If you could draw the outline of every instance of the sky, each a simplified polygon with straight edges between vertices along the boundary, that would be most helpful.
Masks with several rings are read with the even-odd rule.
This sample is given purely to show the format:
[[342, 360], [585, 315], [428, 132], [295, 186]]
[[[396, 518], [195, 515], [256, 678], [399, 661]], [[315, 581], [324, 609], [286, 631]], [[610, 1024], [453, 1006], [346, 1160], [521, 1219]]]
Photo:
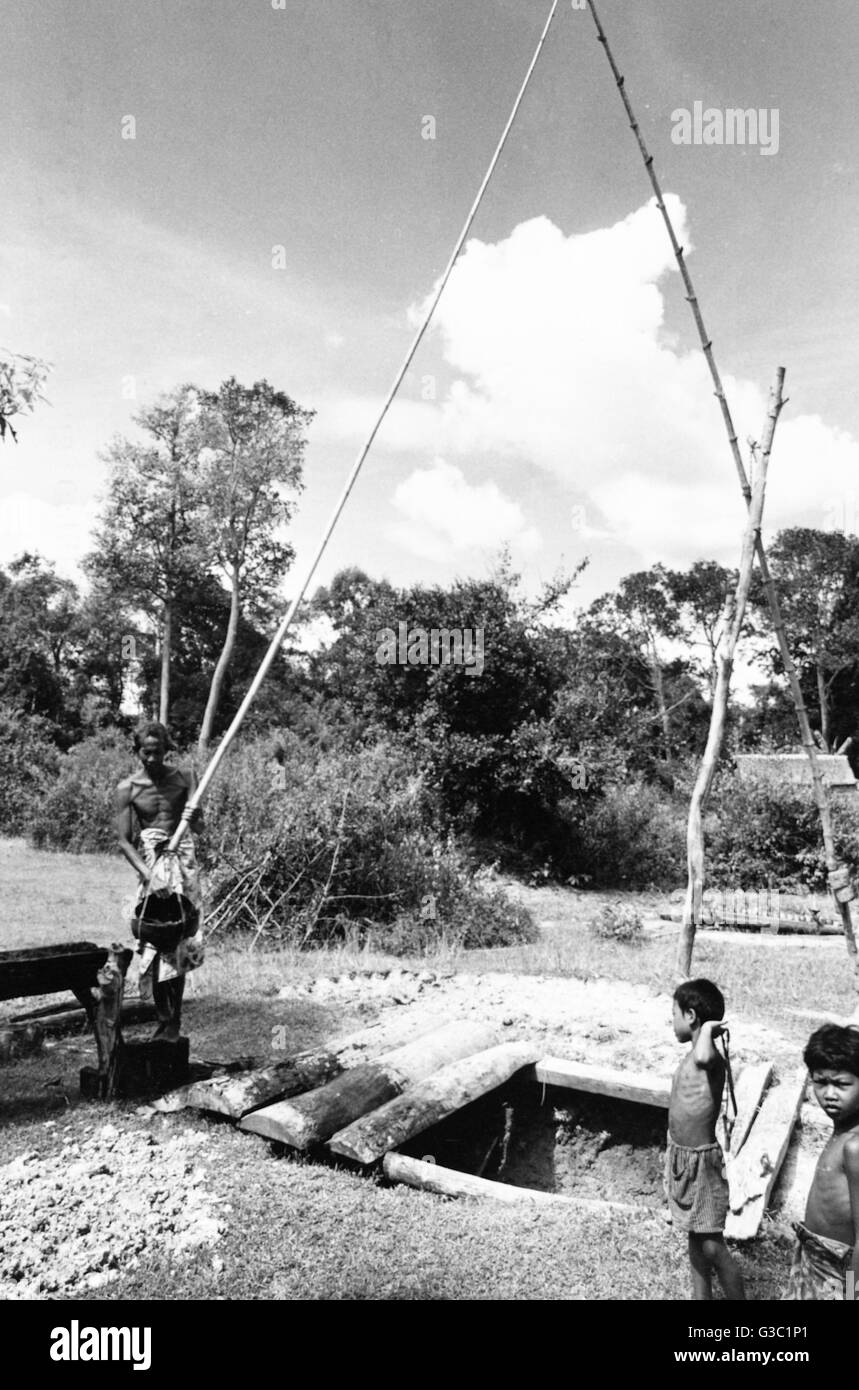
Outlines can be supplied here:
[[[0, 100], [6, 159], [0, 222], [0, 347], [49, 359], [48, 404], [17, 420], [19, 443], [0, 443], [0, 565], [33, 548], [76, 577], [106, 482], [102, 452], [115, 434], [136, 437], [135, 413], [181, 382], [266, 379], [316, 414], [308, 434], [303, 497], [289, 533], [298, 555], [283, 592], [301, 577], [465, 219], [550, 10], [549, 0], [79, 0], [2, 0], [4, 78]], [[428, 334], [370, 454], [315, 579], [326, 581], [347, 564], [402, 585], [486, 576], [507, 544], [529, 591], [587, 558], [573, 601], [585, 605], [628, 573], [659, 562], [681, 569], [700, 557], [737, 562], [744, 510], [723, 427], [663, 226], [589, 13], [562, 0], [511, 136]], [[770, 467], [764, 536], [790, 524], [859, 530], [859, 318], [854, 90], [859, 10], [852, 0], [599, 0], [599, 10], [676, 221], [743, 444], [760, 437], [774, 368], [787, 367], [786, 396]], [[702, 143], [680, 143], [681, 116], [739, 108], [763, 113], [756, 143]]]

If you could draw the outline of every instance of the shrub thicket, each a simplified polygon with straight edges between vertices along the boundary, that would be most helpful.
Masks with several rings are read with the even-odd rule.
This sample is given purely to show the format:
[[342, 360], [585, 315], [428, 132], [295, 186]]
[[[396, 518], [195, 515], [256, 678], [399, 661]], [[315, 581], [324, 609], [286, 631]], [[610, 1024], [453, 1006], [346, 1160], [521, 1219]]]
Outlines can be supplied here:
[[293, 734], [284, 734], [279, 741], [261, 739], [238, 748], [214, 786], [207, 807], [206, 855], [211, 903], [211, 930], [247, 931], [303, 946], [349, 938], [372, 941], [378, 947], [399, 952], [414, 951], [441, 940], [468, 947], [508, 944], [537, 937], [530, 915], [497, 891], [488, 890], [450, 839], [442, 839], [435, 828], [435, 807], [423, 780], [413, 772], [408, 753], [386, 744], [355, 751], [333, 750], [310, 754]]
[[[740, 781], [726, 771], [717, 782], [705, 826], [708, 882], [717, 887], [756, 888], [769, 884], [785, 890], [803, 885], [813, 890], [825, 889], [827, 876], [819, 818], [810, 788], [778, 789], [765, 781]], [[859, 874], [859, 799], [854, 792], [849, 798], [831, 797], [831, 805], [837, 851], [855, 875]]]
[[594, 887], [611, 886], [633, 889], [654, 886], [673, 886], [684, 877], [686, 860], [685, 841], [686, 811], [683, 805], [662, 789], [635, 779], [626, 784], [608, 786], [601, 797], [590, 804], [587, 815], [578, 826], [578, 873], [589, 876]]
[[27, 717], [6, 706], [0, 706], [0, 833], [15, 836], [28, 834], [34, 814], [38, 814], [44, 798], [54, 779], [63, 756], [50, 736], [48, 722], [38, 717]]
[[51, 783], [33, 809], [26, 828], [36, 847], [81, 853], [111, 850], [116, 844], [115, 809], [116, 784], [133, 770], [135, 760], [128, 738], [116, 730], [106, 730], [78, 743], [58, 759]]

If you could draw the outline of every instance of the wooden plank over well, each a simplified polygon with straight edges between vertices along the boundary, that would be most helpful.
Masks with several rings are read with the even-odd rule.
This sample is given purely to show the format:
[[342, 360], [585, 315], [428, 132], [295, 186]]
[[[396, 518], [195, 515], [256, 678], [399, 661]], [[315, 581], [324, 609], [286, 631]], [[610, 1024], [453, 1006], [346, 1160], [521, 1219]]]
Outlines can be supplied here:
[[540, 1047], [526, 1042], [504, 1043], [452, 1063], [407, 1088], [403, 1093], [334, 1135], [328, 1146], [333, 1152], [365, 1164], [373, 1163], [387, 1151], [394, 1148], [501, 1085], [539, 1056]]
[[650, 1105], [667, 1109], [669, 1104], [671, 1082], [655, 1073], [639, 1073], [602, 1066], [573, 1062], [550, 1056], [538, 1060], [533, 1069], [533, 1078], [542, 1084], [553, 1085]]
[[407, 1086], [428, 1076], [451, 1061], [482, 1051], [499, 1040], [496, 1031], [487, 1024], [455, 1021], [437, 1028], [406, 1045], [374, 1060], [349, 1069], [328, 1084], [292, 1100], [283, 1100], [248, 1114], [239, 1123], [239, 1127], [300, 1149], [322, 1142], [357, 1119], [400, 1094]]
[[752, 1239], [757, 1233], [789, 1144], [805, 1092], [807, 1079], [806, 1070], [802, 1069], [770, 1087], [744, 1146], [736, 1158], [730, 1158], [727, 1166], [730, 1195], [730, 1209], [725, 1230], [726, 1235], [735, 1239]]

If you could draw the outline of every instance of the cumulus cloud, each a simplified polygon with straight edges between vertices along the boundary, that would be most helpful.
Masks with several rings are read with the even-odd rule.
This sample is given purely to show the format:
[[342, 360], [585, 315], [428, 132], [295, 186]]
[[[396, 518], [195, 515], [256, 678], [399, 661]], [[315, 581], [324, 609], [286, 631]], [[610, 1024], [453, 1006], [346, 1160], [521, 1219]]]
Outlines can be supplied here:
[[[436, 437], [447, 456], [465, 456], [479, 451], [522, 458], [540, 466], [588, 500], [613, 540], [636, 547], [646, 559], [682, 564], [702, 554], [735, 561], [743, 507], [707, 367], [699, 350], [684, 350], [664, 327], [665, 295], [683, 293], [660, 215], [652, 201], [610, 228], [567, 236], [543, 216], [517, 226], [507, 239], [494, 245], [470, 240], [441, 301], [435, 322], [445, 360], [459, 376], [437, 409]], [[859, 470], [859, 443], [816, 417], [784, 415], [778, 429], [767, 509], [768, 525], [824, 524], [820, 487], [841, 496], [854, 492]], [[761, 436], [766, 408], [765, 394], [757, 384], [724, 375], [740, 441]], [[665, 198], [682, 244], [692, 247], [684, 206], [675, 195]]]
[[392, 529], [393, 537], [414, 553], [433, 560], [451, 559], [470, 550], [498, 551], [504, 544], [509, 545], [513, 554], [528, 555], [539, 549], [541, 542], [538, 530], [527, 525], [520, 505], [505, 496], [493, 481], [470, 485], [459, 468], [437, 458], [431, 468], [414, 470], [395, 490], [394, 505], [404, 519]]

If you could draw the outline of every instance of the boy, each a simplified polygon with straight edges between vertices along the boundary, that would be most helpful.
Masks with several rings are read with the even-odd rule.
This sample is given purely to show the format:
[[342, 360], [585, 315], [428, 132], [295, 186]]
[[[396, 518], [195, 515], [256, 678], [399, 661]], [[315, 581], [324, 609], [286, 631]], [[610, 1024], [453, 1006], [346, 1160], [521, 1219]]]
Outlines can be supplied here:
[[833, 1122], [833, 1133], [820, 1157], [808, 1197], [804, 1222], [795, 1225], [798, 1242], [795, 1250], [786, 1299], [807, 1301], [845, 1300], [848, 1271], [853, 1273], [854, 1298], [859, 1298], [859, 1028], [827, 1024], [812, 1034], [803, 1054], [817, 1102]]
[[673, 1024], [679, 1042], [691, 1042], [691, 1048], [675, 1073], [670, 1096], [666, 1164], [666, 1193], [674, 1227], [687, 1232], [694, 1300], [712, 1300], [712, 1276], [715, 1271], [726, 1299], [736, 1301], [746, 1299], [742, 1277], [724, 1242], [723, 1230], [728, 1210], [728, 1188], [723, 1154], [714, 1134], [725, 1080], [725, 1063], [713, 1040], [724, 1032], [724, 998], [715, 984], [703, 978], [682, 983], [674, 993]]
[[[179, 895], [189, 915], [188, 936], [169, 952], [141, 942], [140, 988], [142, 997], [152, 997], [158, 1020], [154, 1036], [172, 1042], [178, 1041], [181, 1027], [181, 1010], [186, 972], [202, 963], [202, 936], [200, 928], [200, 889], [193, 842], [187, 831], [174, 855], [164, 853], [195, 784], [192, 774], [186, 774], [164, 761], [172, 745], [164, 724], [148, 722], [136, 731], [133, 742], [143, 768], [118, 785], [116, 797], [119, 849], [138, 872], [139, 884], [135, 908], [139, 908], [149, 895], [170, 892]], [[202, 814], [196, 811], [190, 824], [198, 825]]]

